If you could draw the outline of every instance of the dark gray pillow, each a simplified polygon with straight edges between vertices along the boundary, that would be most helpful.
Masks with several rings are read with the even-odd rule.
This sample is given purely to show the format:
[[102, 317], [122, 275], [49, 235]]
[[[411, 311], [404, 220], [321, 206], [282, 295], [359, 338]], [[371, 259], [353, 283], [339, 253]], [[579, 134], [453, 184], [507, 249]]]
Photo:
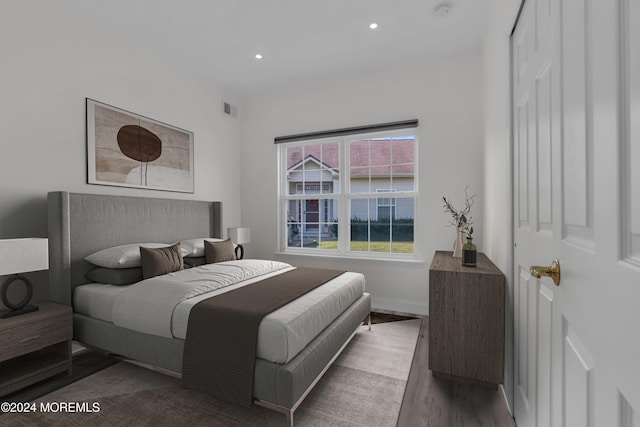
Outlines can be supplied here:
[[205, 255], [200, 257], [184, 257], [183, 260], [185, 266], [191, 267], [195, 267], [207, 264]]
[[141, 246], [140, 250], [143, 278], [145, 279], [173, 272], [178, 271], [183, 269], [183, 261], [181, 252], [180, 243], [176, 243], [175, 245], [167, 247], [155, 248], [146, 248]]
[[92, 270], [85, 274], [86, 278], [96, 283], [116, 285], [116, 286], [127, 285], [141, 281], [143, 278], [142, 269], [141, 267], [127, 268], [120, 268], [116, 269], [112, 268], [103, 268], [105, 267]]
[[204, 241], [205, 252], [205, 256], [207, 264], [221, 262], [225, 261], [236, 260], [233, 243], [230, 238], [220, 242]]

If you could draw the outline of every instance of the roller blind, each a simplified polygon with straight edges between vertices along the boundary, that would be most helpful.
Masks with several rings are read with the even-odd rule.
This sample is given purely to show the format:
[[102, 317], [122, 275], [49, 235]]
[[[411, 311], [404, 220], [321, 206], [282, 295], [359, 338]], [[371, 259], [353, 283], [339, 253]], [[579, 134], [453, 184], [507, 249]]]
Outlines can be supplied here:
[[275, 137], [273, 142], [276, 144], [294, 142], [304, 140], [309, 140], [348, 135], [374, 132], [410, 128], [416, 128], [418, 125], [418, 119], [368, 125], [323, 131], [319, 131], [307, 133], [283, 136]]

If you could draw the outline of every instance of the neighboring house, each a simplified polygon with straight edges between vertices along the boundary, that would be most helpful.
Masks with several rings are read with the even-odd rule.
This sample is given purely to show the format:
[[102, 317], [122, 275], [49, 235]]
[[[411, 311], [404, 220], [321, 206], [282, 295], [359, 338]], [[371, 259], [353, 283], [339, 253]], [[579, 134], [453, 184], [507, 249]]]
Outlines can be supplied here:
[[[308, 154], [305, 158], [292, 164], [288, 162], [288, 188], [289, 194], [304, 194], [308, 195], [319, 194], [334, 194], [339, 192], [339, 175], [337, 171], [338, 161], [338, 155], [329, 164], [321, 162], [313, 154]], [[335, 221], [338, 216], [338, 205], [334, 199], [307, 199], [303, 200], [289, 200], [288, 213], [289, 221], [303, 224], [303, 233], [306, 234], [319, 232], [325, 238], [331, 237], [331, 230], [330, 223]], [[289, 160], [298, 156], [288, 150]], [[334, 169], [331, 165], [336, 165]]]
[[[387, 219], [391, 222], [400, 219], [414, 219], [414, 198], [388, 197], [390, 192], [414, 191], [414, 137], [394, 140], [393, 149], [387, 138], [376, 145], [376, 140], [352, 141], [349, 145], [350, 154], [349, 193], [353, 195], [385, 192], [385, 197], [362, 198], [352, 197], [350, 207], [350, 216], [352, 220], [376, 221]], [[311, 146], [287, 148], [287, 183], [288, 194], [321, 195], [336, 194], [340, 193], [340, 160], [339, 145], [323, 143]], [[321, 235], [324, 240], [335, 238], [338, 214], [338, 201], [331, 198], [306, 198], [299, 200], [289, 200], [287, 208], [288, 222], [300, 224], [294, 229], [296, 234], [301, 231], [304, 236]]]

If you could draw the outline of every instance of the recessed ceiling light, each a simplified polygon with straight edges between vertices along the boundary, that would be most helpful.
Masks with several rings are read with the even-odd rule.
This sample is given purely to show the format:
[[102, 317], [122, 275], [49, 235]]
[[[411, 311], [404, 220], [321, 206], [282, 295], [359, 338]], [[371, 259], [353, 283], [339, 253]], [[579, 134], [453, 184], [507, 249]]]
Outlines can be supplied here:
[[369, 27], [371, 29], [376, 29], [378, 26], [378, 24], [374, 22], [370, 24]]
[[257, 59], [261, 59], [264, 57], [260, 54], [255, 54], [255, 58]]

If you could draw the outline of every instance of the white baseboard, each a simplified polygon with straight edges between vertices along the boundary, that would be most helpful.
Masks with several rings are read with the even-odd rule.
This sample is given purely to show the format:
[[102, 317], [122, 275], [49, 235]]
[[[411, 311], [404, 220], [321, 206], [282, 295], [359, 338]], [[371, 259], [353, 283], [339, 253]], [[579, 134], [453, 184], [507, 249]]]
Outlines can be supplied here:
[[380, 309], [392, 312], [396, 312], [403, 313], [421, 315], [428, 315], [428, 304], [425, 302], [420, 302], [413, 300], [394, 298], [372, 296], [372, 309]]

